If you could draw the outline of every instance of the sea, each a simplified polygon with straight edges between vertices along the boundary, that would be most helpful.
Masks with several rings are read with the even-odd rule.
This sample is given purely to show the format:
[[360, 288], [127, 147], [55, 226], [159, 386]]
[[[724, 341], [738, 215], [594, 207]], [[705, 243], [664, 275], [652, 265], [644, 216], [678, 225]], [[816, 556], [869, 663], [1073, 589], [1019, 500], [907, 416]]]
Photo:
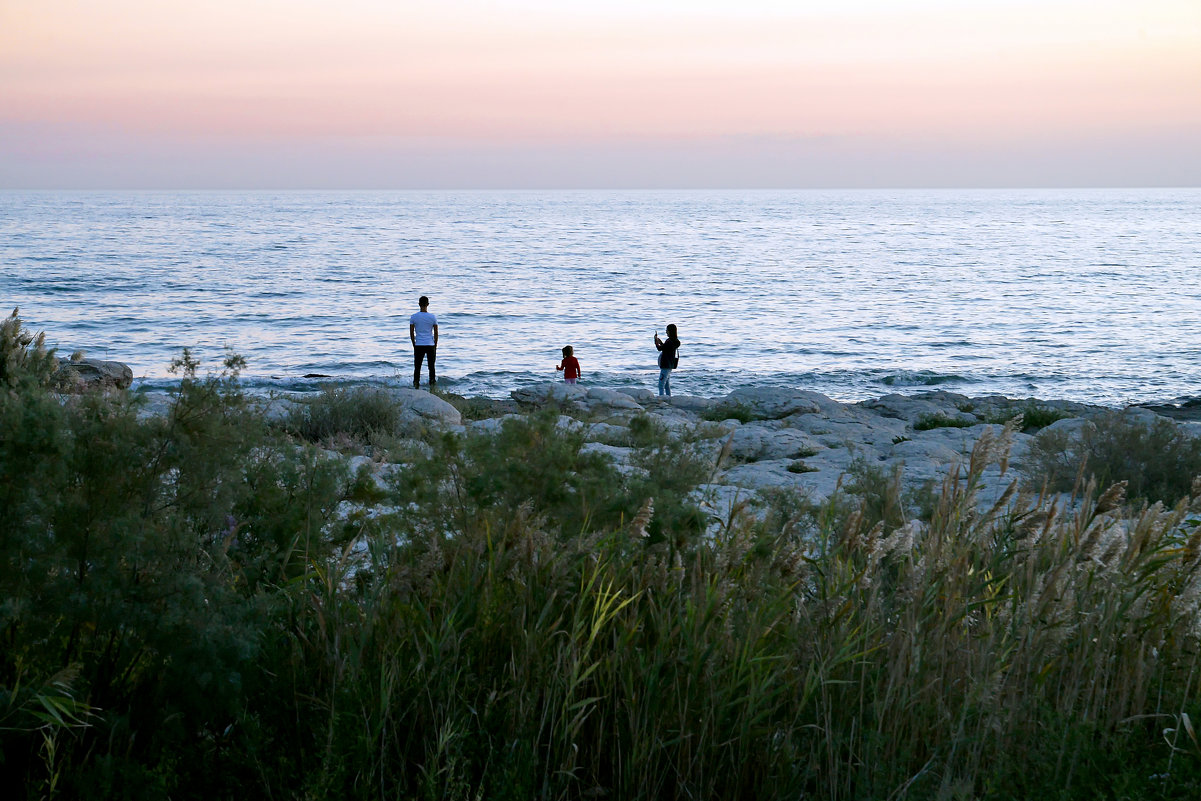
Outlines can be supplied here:
[[254, 390], [304, 391], [339, 382], [408, 386], [413, 378], [408, 322], [423, 294], [439, 321], [438, 374], [442, 388], [463, 395], [506, 397], [516, 388], [554, 380], [562, 346], [572, 345], [590, 386], [655, 388], [657, 374], [654, 336], [675, 323], [682, 344], [673, 392], [718, 397], [737, 387], [767, 384], [814, 390], [843, 401], [937, 389], [966, 394], [1065, 399], [1109, 405], [1175, 402], [1201, 395], [1201, 189], [620, 191], [0, 192], [0, 299], [64, 355], [74, 351], [131, 365], [139, 390], [169, 387], [171, 362], [187, 348], [214, 372], [228, 350], [245, 357], [244, 382]]

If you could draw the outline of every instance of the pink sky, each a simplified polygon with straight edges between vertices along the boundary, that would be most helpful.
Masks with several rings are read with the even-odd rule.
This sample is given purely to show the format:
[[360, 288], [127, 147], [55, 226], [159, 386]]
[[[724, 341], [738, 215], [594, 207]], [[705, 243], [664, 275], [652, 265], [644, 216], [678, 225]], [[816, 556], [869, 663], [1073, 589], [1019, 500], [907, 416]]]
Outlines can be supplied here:
[[215, 0], [190, 4], [128, 0], [0, 0], [0, 188], [251, 188], [1201, 185], [1201, 3], [1196, 0], [1042, 0], [783, 2], [779, 0], [613, 0], [607, 3], [365, 0]]

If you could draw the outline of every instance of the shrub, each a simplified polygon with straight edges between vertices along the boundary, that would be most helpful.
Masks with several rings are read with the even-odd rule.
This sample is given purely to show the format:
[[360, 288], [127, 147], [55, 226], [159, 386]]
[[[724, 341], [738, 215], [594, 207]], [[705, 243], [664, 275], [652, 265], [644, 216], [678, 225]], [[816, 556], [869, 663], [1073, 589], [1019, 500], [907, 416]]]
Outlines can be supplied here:
[[224, 779], [211, 769], [219, 762], [228, 770], [225, 733], [236, 724], [263, 640], [263, 587], [282, 585], [308, 573], [308, 557], [331, 547], [325, 524], [339, 499], [340, 481], [315, 462], [300, 462], [288, 475], [271, 469], [291, 462], [295, 448], [272, 441], [262, 420], [249, 412], [236, 384], [240, 358], [228, 357], [224, 374], [199, 380], [187, 351], [176, 364], [182, 380], [168, 416], [139, 419], [137, 401], [127, 394], [91, 394], [60, 400], [49, 393], [28, 361], [9, 374], [11, 390], [0, 397], [0, 611], [0, 785], [26, 789], [29, 796], [59, 792], [78, 797], [162, 797], [185, 787], [196, 794]]
[[866, 526], [882, 525], [885, 532], [890, 532], [903, 525], [907, 518], [907, 501], [902, 480], [902, 469], [900, 465], [894, 466], [887, 471], [861, 457], [852, 461], [847, 470], [848, 478], [841, 489], [858, 500], [858, 512]]
[[1169, 419], [1160, 418], [1148, 423], [1116, 413], [1104, 413], [1084, 425], [1075, 434], [1059, 431], [1044, 432], [1035, 438], [1025, 465], [1032, 484], [1045, 484], [1050, 491], [1069, 492], [1081, 477], [1094, 479], [1102, 487], [1125, 481], [1129, 497], [1152, 502], [1160, 501], [1170, 505], [1189, 494], [1194, 477], [1201, 475], [1201, 438], [1192, 437]]
[[463, 420], [468, 421], [493, 418], [520, 411], [520, 404], [511, 400], [499, 400], [482, 397], [465, 397], [451, 393], [443, 393], [442, 397], [457, 408]]
[[46, 349], [44, 333], [35, 335], [25, 329], [20, 321], [18, 310], [14, 309], [10, 316], [0, 323], [0, 387], [19, 388], [32, 385], [44, 387], [49, 385], [58, 365], [54, 349]]
[[1031, 404], [1022, 411], [1022, 432], [1029, 433], [1044, 428], [1059, 420], [1066, 419], [1070, 416], [1067, 412], [1051, 408]]
[[386, 390], [376, 388], [325, 386], [317, 397], [293, 408], [285, 418], [283, 424], [285, 430], [313, 443], [328, 443], [342, 437], [358, 444], [367, 444], [373, 436], [383, 435], [396, 436], [400, 429], [400, 407]]
[[1016, 413], [1012, 409], [1004, 410], [995, 410], [989, 413], [976, 412], [977, 416], [984, 422], [1004, 425], [1017, 416], [1021, 418], [1020, 430], [1025, 433], [1031, 433], [1039, 430], [1057, 421], [1072, 416], [1066, 412], [1034, 403], [1029, 403]]

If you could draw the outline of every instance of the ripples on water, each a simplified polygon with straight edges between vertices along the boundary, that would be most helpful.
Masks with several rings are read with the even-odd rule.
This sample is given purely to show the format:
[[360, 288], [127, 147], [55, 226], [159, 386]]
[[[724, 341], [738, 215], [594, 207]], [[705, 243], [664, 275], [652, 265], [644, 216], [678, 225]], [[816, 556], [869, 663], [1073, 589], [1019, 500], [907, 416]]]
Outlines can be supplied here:
[[676, 392], [715, 395], [755, 381], [791, 384], [847, 400], [928, 386], [977, 394], [1035, 395], [1111, 403], [1167, 399], [1201, 393], [1201, 190], [744, 192], [0, 193], [0, 296], [60, 348], [125, 361], [148, 383], [158, 383], [181, 346], [191, 346], [212, 366], [227, 344], [247, 357], [256, 384], [296, 387], [305, 373], [405, 383], [411, 374], [407, 321], [419, 294], [428, 294], [440, 322], [439, 374], [454, 391], [502, 396], [519, 384], [552, 378], [562, 344], [573, 344], [588, 379], [609, 385], [655, 385], [653, 333], [675, 321], [684, 344]]

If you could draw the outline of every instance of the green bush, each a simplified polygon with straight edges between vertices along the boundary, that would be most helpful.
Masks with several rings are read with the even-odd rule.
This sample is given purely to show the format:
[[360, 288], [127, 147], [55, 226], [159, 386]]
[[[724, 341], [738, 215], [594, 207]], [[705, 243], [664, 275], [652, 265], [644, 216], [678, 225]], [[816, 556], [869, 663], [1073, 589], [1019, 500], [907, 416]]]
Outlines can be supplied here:
[[342, 439], [362, 445], [368, 443], [378, 435], [395, 436], [400, 433], [400, 406], [386, 390], [375, 388], [326, 386], [317, 397], [291, 409], [282, 423], [284, 429], [310, 442], [330, 444]]
[[1104, 413], [1082, 426], [1076, 434], [1059, 431], [1042, 432], [1033, 442], [1026, 465], [1032, 483], [1057, 492], [1069, 492], [1082, 479], [1093, 479], [1102, 487], [1125, 481], [1129, 498], [1172, 505], [1190, 493], [1194, 478], [1201, 475], [1201, 438], [1192, 437], [1169, 419], [1160, 418], [1148, 423], [1117, 413]]
[[1071, 416], [1067, 412], [1033, 403], [1029, 403], [1016, 413], [1011, 409], [1001, 410], [995, 410], [989, 413], [976, 412], [977, 416], [984, 422], [1003, 425], [1016, 417], [1021, 417], [1020, 430], [1025, 433], [1033, 433], [1057, 421]]
[[[296, 448], [270, 440], [262, 420], [248, 413], [237, 385], [238, 358], [231, 357], [222, 376], [199, 380], [187, 352], [178, 364], [182, 382], [168, 416], [140, 419], [138, 403], [128, 395], [85, 395], [62, 400], [48, 393], [41, 381], [9, 372], [11, 390], [0, 397], [0, 624], [0, 785], [26, 789], [28, 797], [61, 792], [77, 797], [163, 797], [184, 786], [197, 793], [224, 780], [214, 769], [226, 762], [227, 733], [240, 717], [248, 678], [258, 672], [264, 623], [263, 586], [278, 586], [308, 573], [309, 555], [326, 552], [332, 543], [323, 528], [340, 492], [325, 466], [309, 461], [289, 475], [264, 476], [270, 465], [290, 462]], [[287, 501], [273, 505], [265, 484]]]

